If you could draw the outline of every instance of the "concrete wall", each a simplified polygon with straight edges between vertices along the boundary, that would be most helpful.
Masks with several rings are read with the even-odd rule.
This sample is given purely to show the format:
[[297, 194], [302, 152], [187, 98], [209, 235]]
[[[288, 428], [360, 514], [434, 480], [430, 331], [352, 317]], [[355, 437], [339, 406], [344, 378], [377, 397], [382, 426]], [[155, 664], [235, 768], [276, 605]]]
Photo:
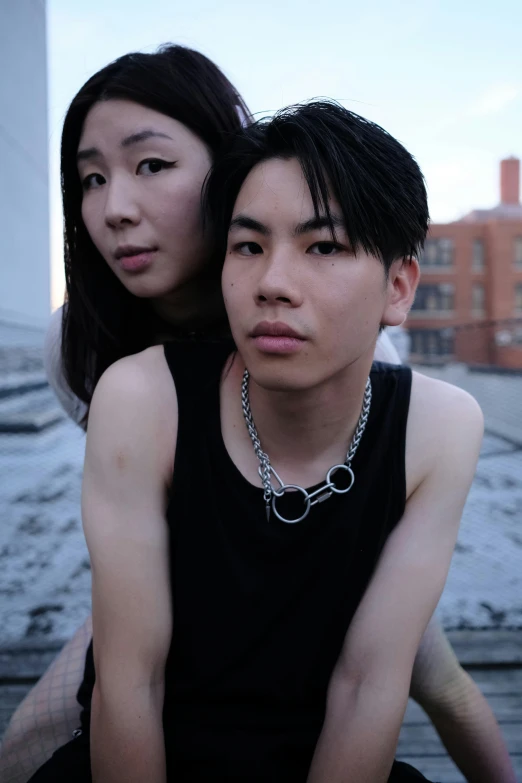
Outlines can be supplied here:
[[48, 319], [50, 311], [50, 268], [48, 168], [47, 71], [45, 0], [0, 0], [0, 320], [26, 324], [42, 324]]

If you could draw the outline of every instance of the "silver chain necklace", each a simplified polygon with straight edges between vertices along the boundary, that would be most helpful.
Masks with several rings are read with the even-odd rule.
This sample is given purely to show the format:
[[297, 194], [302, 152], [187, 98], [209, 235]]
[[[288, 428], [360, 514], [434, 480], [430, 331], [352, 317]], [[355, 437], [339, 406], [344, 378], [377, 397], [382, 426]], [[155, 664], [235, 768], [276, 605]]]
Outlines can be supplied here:
[[[302, 521], [309, 513], [311, 506], [326, 500], [334, 494], [343, 494], [348, 492], [353, 486], [355, 478], [351, 465], [365, 429], [369, 417], [372, 395], [371, 379], [367, 378], [361, 413], [347, 453], [345, 463], [332, 466], [328, 471], [324, 482], [318, 489], [310, 493], [306, 489], [294, 484], [285, 484], [271, 465], [268, 455], [263, 451], [251, 412], [248, 388], [249, 384], [249, 372], [245, 369], [242, 382], [242, 406], [245, 422], [257, 457], [260, 463], [259, 472], [263, 485], [267, 518], [269, 522], [271, 509], [279, 520], [288, 524], [292, 524]], [[303, 494], [305, 508], [304, 512], [299, 518], [291, 519], [283, 517], [277, 510], [276, 501], [288, 491], [296, 491]], [[334, 473], [340, 470], [344, 471], [348, 474], [349, 484], [346, 488], [337, 488], [333, 481]], [[271, 473], [279, 484], [279, 489], [274, 488], [271, 481]]]

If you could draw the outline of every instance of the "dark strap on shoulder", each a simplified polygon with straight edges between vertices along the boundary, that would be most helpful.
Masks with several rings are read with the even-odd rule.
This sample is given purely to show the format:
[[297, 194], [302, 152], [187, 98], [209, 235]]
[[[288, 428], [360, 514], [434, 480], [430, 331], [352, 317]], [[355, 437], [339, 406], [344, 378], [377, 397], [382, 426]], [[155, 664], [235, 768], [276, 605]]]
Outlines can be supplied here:
[[227, 358], [235, 349], [233, 341], [227, 338], [212, 340], [183, 340], [165, 343], [164, 347], [165, 357], [175, 384], [179, 405], [200, 395], [203, 390], [215, 387], [216, 380], [219, 381], [223, 367]]

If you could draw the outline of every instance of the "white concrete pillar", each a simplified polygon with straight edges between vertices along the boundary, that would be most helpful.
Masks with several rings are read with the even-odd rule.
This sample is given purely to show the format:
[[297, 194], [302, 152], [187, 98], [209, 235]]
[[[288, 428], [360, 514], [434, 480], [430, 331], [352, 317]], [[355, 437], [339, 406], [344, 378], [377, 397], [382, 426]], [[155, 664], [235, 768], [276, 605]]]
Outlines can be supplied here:
[[46, 8], [45, 0], [1, 0], [0, 5], [0, 321], [28, 325], [43, 325], [50, 316], [50, 269], [48, 157], [47, 75]]

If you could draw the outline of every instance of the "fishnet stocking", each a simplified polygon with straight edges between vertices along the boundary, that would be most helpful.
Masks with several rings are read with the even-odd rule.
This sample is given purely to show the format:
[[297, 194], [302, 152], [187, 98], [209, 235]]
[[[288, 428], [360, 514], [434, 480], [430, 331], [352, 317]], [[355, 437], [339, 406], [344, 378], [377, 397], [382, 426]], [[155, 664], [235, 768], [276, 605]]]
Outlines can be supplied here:
[[72, 739], [72, 731], [79, 726], [80, 707], [76, 700], [76, 694], [83, 676], [86, 650], [92, 635], [92, 624], [90, 617], [65, 646], [46, 672], [21, 703], [13, 715], [4, 736], [0, 753], [0, 780], [4, 783], [25, 783], [38, 768], [47, 761], [56, 749]]

